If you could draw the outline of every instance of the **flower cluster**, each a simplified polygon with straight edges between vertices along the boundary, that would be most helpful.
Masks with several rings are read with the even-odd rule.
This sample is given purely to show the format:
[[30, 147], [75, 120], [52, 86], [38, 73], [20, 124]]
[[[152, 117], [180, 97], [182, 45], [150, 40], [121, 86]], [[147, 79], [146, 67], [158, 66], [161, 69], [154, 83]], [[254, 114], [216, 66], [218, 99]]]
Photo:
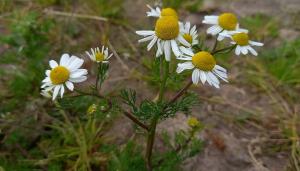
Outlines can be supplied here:
[[[157, 46], [156, 57], [164, 55], [167, 62], [171, 60], [172, 51], [176, 59], [186, 61], [183, 63], [179, 63], [177, 69], [177, 73], [181, 73], [185, 70], [193, 70], [192, 75], [192, 82], [197, 85], [200, 80], [204, 85], [206, 81], [210, 85], [219, 88], [220, 79], [228, 83], [227, 70], [219, 65], [218, 66], [214, 56], [214, 50], [210, 52], [202, 50], [195, 51], [193, 47], [199, 44], [196, 26], [191, 26], [190, 22], [183, 23], [179, 21], [178, 13], [173, 8], [166, 8], [160, 9], [159, 7], [153, 8], [148, 5], [150, 11], [146, 13], [148, 17], [156, 17], [157, 19], [153, 30], [148, 30], [136, 31], [137, 34], [143, 37], [139, 42], [143, 42], [150, 41], [147, 47], [148, 52], [156, 43]], [[232, 48], [235, 48], [236, 55], [244, 54], [245, 56], [249, 52], [256, 56], [257, 52], [251, 46], [263, 46], [263, 44], [249, 40], [248, 30], [240, 28], [237, 17], [231, 13], [224, 13], [218, 16], [205, 16], [203, 22], [201, 23], [213, 25], [208, 28], [206, 32], [216, 37], [219, 42], [227, 38], [231, 40]]]
[[[221, 80], [228, 82], [227, 70], [218, 64], [214, 56], [217, 52], [215, 48], [211, 51], [195, 49], [199, 44], [196, 26], [192, 26], [190, 22], [184, 23], [180, 21], [177, 12], [171, 8], [166, 8], [160, 9], [159, 7], [153, 8], [148, 5], [149, 11], [147, 12], [147, 16], [156, 18], [154, 29], [150, 30], [146, 30], [136, 31], [137, 34], [143, 37], [139, 42], [149, 42], [147, 49], [149, 52], [155, 45], [157, 48], [156, 53], [156, 57], [164, 56], [166, 61], [170, 62], [173, 53], [177, 60], [184, 61], [184, 62], [178, 64], [176, 72], [180, 73], [186, 70], [193, 70], [191, 78], [193, 83], [198, 84], [201, 80], [202, 84], [206, 83], [219, 89]], [[46, 71], [46, 77], [42, 82], [42, 90], [41, 94], [46, 97], [50, 97], [54, 100], [58, 95], [62, 98], [65, 91], [65, 87], [72, 92], [74, 88], [74, 83], [79, 83], [87, 80], [88, 71], [81, 68], [84, 62], [84, 60], [73, 55], [63, 54], [58, 64], [55, 60], [50, 60], [49, 64], [51, 69]], [[216, 40], [221, 41], [227, 38], [229, 39], [231, 44], [230, 50], [235, 49], [235, 55], [245, 55], [249, 52], [255, 56], [258, 54], [252, 46], [263, 46], [263, 44], [261, 43], [249, 40], [248, 30], [240, 28], [236, 15], [229, 13], [224, 13], [218, 16], [205, 16], [202, 23], [212, 25], [206, 32], [211, 35], [216, 36]], [[108, 63], [108, 61], [112, 55], [108, 53], [108, 48], [102, 46], [101, 51], [99, 47], [95, 48], [91, 48], [90, 52], [86, 51], [86, 53], [91, 60], [99, 64], [104, 63], [102, 64]]]
[[[74, 83], [79, 83], [87, 80], [87, 76], [88, 72], [86, 69], [81, 68], [84, 62], [84, 60], [72, 55], [67, 54], [63, 54], [60, 59], [59, 64], [54, 60], [49, 60], [50, 70], [46, 70], [45, 75], [46, 73], [46, 78], [41, 82], [43, 83], [41, 87], [42, 89], [41, 94], [49, 99], [52, 95], [52, 100], [55, 100], [58, 95], [62, 98], [65, 92], [65, 85], [70, 91], [74, 91]], [[108, 55], [108, 49], [103, 46], [101, 52], [98, 47], [94, 49], [91, 49], [91, 53], [86, 52], [90, 59], [95, 62], [100, 63], [108, 63], [108, 59], [113, 55]]]

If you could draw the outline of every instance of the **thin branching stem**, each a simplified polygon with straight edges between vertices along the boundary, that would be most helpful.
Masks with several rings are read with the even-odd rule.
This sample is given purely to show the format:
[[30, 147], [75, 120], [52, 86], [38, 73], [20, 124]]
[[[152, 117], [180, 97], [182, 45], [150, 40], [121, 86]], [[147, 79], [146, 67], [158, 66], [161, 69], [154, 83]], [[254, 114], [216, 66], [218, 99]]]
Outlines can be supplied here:
[[211, 53], [212, 55], [220, 53], [228, 53], [232, 51], [237, 45], [232, 45], [232, 46], [221, 49], [214, 51]]
[[[146, 155], [147, 169], [150, 171], [152, 171], [152, 166], [151, 161], [152, 153], [155, 137], [156, 128], [159, 117], [161, 113], [158, 113], [153, 116], [153, 117], [150, 124], [150, 130], [148, 134], [147, 142]], [[161, 64], [160, 70], [164, 72], [163, 74], [163, 78], [161, 80], [159, 94], [158, 103], [161, 103], [165, 92], [166, 82], [168, 78], [169, 70], [169, 63], [170, 62], [162, 60], [163, 56], [161, 56], [161, 63], [163, 63], [163, 65]]]
[[189, 80], [189, 81], [177, 94], [171, 99], [166, 107], [177, 101], [177, 99], [178, 99], [189, 89], [193, 82], [192, 83], [192, 79]]
[[129, 112], [125, 111], [123, 111], [124, 115], [127, 117], [139, 126], [143, 128], [148, 131], [150, 131], [150, 128], [146, 125], [140, 121], [134, 116]]
[[98, 69], [96, 78], [95, 87], [96, 92], [98, 93], [98, 88], [100, 76], [100, 72], [102, 64], [100, 62], [98, 65]]

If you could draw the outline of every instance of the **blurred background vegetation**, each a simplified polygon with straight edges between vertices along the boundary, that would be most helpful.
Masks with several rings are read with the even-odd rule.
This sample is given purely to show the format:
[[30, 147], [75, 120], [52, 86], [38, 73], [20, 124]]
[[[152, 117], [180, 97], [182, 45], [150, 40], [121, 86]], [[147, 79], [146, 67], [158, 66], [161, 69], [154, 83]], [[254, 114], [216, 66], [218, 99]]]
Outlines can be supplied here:
[[[261, 49], [258, 57], [237, 57], [233, 55], [219, 55], [217, 60], [229, 70], [230, 82], [224, 89], [216, 90], [200, 86], [194, 89], [199, 96], [200, 101], [192, 114], [208, 126], [199, 135], [203, 141], [195, 142], [187, 154], [167, 153], [161, 154], [168, 160], [156, 170], [205, 170], [204, 166], [199, 164], [198, 160], [203, 161], [205, 148], [212, 142], [214, 149], [221, 149], [229, 143], [225, 136], [229, 131], [237, 137], [247, 138], [247, 143], [240, 141], [235, 142], [249, 155], [249, 161], [243, 165], [225, 164], [228, 170], [247, 167], [273, 170], [279, 160], [281, 170], [300, 171], [300, 144], [299, 140], [300, 122], [300, 45], [299, 28], [300, 4], [296, 1], [292, 11], [277, 0], [272, 6], [268, 3], [251, 3], [252, 10], [248, 11], [249, 0], [223, 1], [191, 0], [164, 0], [160, 1], [128, 0], [0, 0], [0, 6], [0, 152], [0, 170], [14, 171], [39, 170], [145, 170], [142, 150], [144, 145], [139, 135], [144, 134], [141, 130], [131, 127], [130, 122], [120, 115], [117, 107], [108, 113], [100, 112], [106, 102], [90, 97], [77, 97], [73, 100], [66, 98], [54, 104], [40, 95], [40, 83], [48, 66], [49, 59], [58, 59], [62, 53], [71, 53], [86, 59], [85, 51], [102, 44], [108, 46], [114, 53], [108, 80], [103, 86], [102, 93], [114, 98], [122, 88], [134, 88], [138, 93], [138, 100], [155, 97], [159, 78], [158, 61], [153, 60], [153, 52], [147, 54], [145, 45], [138, 45], [134, 31], [152, 27], [153, 20], [145, 18], [146, 4], [160, 4], [177, 9], [184, 20], [188, 20], [197, 25], [201, 40], [211, 45], [213, 38], [205, 35], [206, 27], [200, 23], [205, 14], [215, 14], [232, 10], [238, 14], [242, 27], [249, 29], [253, 40], [264, 42], [265, 46]], [[169, 95], [181, 87], [186, 75], [174, 75], [168, 82]], [[175, 129], [171, 131], [179, 145], [185, 135], [181, 129]], [[167, 139], [162, 143], [167, 146], [169, 140], [168, 133], [162, 133], [161, 139]], [[185, 156], [193, 155], [200, 156], [188, 161]], [[85, 68], [93, 69], [90, 62], [86, 60]], [[93, 81], [95, 73], [91, 72], [88, 83]], [[282, 7], [275, 14], [272, 9], [276, 10], [278, 2]], [[112, 134], [115, 130], [121, 132], [119, 136]], [[175, 60], [171, 69], [176, 70]], [[185, 122], [175, 122], [184, 126]], [[237, 154], [234, 150], [228, 154]], [[260, 12], [262, 7], [267, 12]], [[166, 151], [167, 147], [158, 151]], [[78, 86], [84, 89], [86, 85]], [[95, 108], [92, 112], [87, 109]], [[223, 158], [221, 153], [218, 158]]]

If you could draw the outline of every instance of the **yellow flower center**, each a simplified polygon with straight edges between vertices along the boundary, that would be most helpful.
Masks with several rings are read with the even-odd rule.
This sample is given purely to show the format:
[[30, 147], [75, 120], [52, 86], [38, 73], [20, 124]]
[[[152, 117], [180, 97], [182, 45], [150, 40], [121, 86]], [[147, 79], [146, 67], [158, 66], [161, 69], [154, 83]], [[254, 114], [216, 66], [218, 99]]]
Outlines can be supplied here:
[[224, 13], [220, 15], [218, 19], [219, 24], [223, 29], [228, 30], [235, 30], [236, 27], [238, 22], [237, 19], [237, 18], [234, 14], [230, 13]]
[[189, 118], [187, 122], [190, 127], [195, 127], [200, 126], [200, 123], [197, 118], [193, 117], [192, 117], [190, 118]]
[[156, 22], [155, 30], [156, 34], [160, 39], [165, 40], [169, 40], [173, 39], [177, 37], [179, 33], [179, 26], [178, 21], [175, 17], [171, 16], [167, 16], [159, 18]]
[[189, 34], [185, 33], [183, 36], [184, 39], [191, 44], [192, 44], [193, 41], [193, 37]]
[[214, 58], [210, 53], [205, 51], [203, 51], [196, 53], [192, 58], [192, 62], [195, 67], [201, 70], [206, 71], [212, 71], [213, 67], [214, 68], [216, 64], [216, 62]]
[[173, 9], [171, 8], [164, 8], [163, 10], [162, 8], [161, 15], [163, 17], [168, 16], [172, 16], [176, 18], [177, 20], [178, 18], [177, 12]]
[[51, 82], [56, 85], [59, 84], [61, 84], [65, 82], [69, 79], [70, 72], [69, 71], [66, 67], [60, 66], [59, 66], [55, 67], [55, 68], [51, 70], [50, 75]]
[[104, 60], [104, 54], [100, 52], [96, 52], [95, 57], [96, 61], [101, 62]]
[[249, 44], [249, 38], [248, 34], [244, 33], [236, 33], [238, 34], [234, 34], [232, 37], [235, 42], [239, 45], [241, 46], [245, 46]]

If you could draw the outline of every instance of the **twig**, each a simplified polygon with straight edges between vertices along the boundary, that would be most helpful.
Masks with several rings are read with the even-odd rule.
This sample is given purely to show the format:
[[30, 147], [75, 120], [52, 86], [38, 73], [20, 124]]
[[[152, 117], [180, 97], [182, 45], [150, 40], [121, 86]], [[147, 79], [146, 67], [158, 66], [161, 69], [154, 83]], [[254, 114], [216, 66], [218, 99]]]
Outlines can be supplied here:
[[262, 162], [258, 160], [255, 156], [253, 152], [252, 146], [260, 141], [260, 140], [261, 139], [257, 138], [253, 140], [252, 140], [248, 146], [248, 152], [252, 161], [252, 164], [253, 162], [255, 168], [259, 171], [270, 171], [269, 169], [263, 166]]
[[149, 127], [140, 121], [134, 116], [130, 113], [126, 111], [123, 111], [123, 112], [125, 115], [126, 116], [131, 120], [141, 127], [147, 130], [148, 132], [150, 130]]
[[106, 21], [104, 22], [108, 21], [108, 19], [103, 17], [89, 15], [83, 14], [72, 13], [57, 11], [49, 9], [44, 9], [44, 11], [43, 12], [50, 15], [55, 15], [69, 17], [73, 17], [85, 19], [90, 19], [102, 21]]
[[211, 54], [213, 55], [224, 51], [229, 50], [229, 52], [233, 50], [236, 46], [237, 45], [232, 45], [232, 46], [221, 49], [213, 51], [212, 52]]
[[173, 103], [184, 94], [187, 90], [192, 84], [193, 83], [191, 78], [189, 81], [185, 86], [185, 87], [180, 90], [169, 102], [167, 106]]

